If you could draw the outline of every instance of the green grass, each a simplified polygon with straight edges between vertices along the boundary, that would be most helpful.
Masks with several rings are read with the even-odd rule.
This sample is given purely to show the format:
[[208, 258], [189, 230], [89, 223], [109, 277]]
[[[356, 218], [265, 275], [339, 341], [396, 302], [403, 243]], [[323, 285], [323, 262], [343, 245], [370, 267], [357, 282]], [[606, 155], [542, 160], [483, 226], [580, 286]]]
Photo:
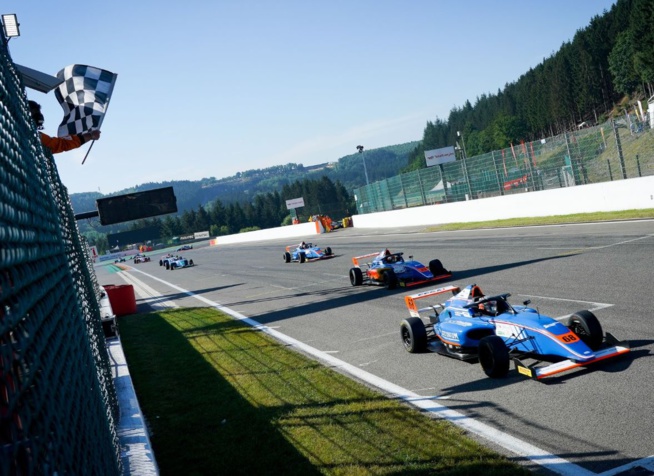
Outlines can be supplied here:
[[654, 209], [638, 209], [622, 211], [586, 213], [541, 217], [505, 219], [500, 220], [446, 224], [429, 227], [425, 230], [429, 232], [442, 231], [448, 231], [472, 229], [509, 227], [522, 226], [548, 225], [557, 224], [582, 223], [622, 220], [643, 219], [649, 219], [654, 218]]
[[464, 435], [463, 431], [445, 421], [428, 417], [412, 407], [387, 397], [286, 347], [275, 340], [211, 308], [192, 308], [122, 317], [118, 321], [121, 338], [138, 398], [150, 429], [154, 453], [162, 475], [266, 474], [303, 475], [321, 474], [340, 475], [395, 474], [484, 475], [525, 475], [530, 473]]

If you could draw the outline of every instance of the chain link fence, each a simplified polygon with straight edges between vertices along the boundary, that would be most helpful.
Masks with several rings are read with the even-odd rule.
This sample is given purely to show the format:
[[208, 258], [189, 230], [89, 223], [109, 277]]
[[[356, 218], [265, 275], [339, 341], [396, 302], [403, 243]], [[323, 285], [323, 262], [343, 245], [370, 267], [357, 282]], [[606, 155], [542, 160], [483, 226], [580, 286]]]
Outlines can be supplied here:
[[111, 475], [121, 474], [120, 449], [116, 428], [119, 415], [118, 402], [100, 318], [99, 302], [101, 290], [96, 280], [87, 248], [80, 235], [66, 189], [61, 182], [52, 155], [44, 152], [30, 115], [24, 88], [9, 55], [4, 37], [0, 34], [0, 475], [31, 475], [78, 474]]
[[466, 157], [460, 150], [456, 161], [403, 174], [362, 187], [354, 191], [358, 213], [363, 214], [411, 207], [476, 199], [632, 178], [654, 174], [654, 132], [646, 121], [633, 114], [604, 124], [532, 142], [522, 143], [504, 149], [473, 157]]

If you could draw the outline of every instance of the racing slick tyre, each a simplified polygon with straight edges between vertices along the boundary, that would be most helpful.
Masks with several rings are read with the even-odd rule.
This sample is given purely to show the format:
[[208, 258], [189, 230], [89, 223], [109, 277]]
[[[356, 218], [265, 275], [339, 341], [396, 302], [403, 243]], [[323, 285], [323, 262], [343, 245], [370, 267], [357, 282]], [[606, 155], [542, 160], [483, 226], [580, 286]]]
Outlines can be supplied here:
[[190, 266], [194, 266], [194, 263], [192, 259], [190, 261], [189, 259], [189, 264]]
[[389, 270], [385, 272], [382, 279], [383, 279], [383, 283], [386, 289], [391, 290], [395, 289], [397, 286], [398, 282], [397, 277], [392, 269], [389, 269]]
[[166, 270], [170, 269], [170, 267], [171, 267], [169, 262], [167, 261], [164, 263], [165, 265]]
[[163, 260], [159, 260], [159, 266], [163, 266]]
[[571, 315], [568, 320], [567, 327], [579, 337], [591, 350], [595, 351], [600, 348], [603, 340], [603, 331], [598, 319], [592, 312], [586, 310], [582, 310]]
[[360, 268], [351, 268], [349, 272], [350, 280], [352, 286], [358, 286], [362, 285], [363, 281], [363, 274]]
[[175, 263], [173, 263], [170, 265], [170, 269], [171, 271], [175, 269], [177, 268], [175, 267], [177, 267]]
[[509, 351], [501, 337], [494, 335], [490, 335], [481, 339], [479, 346], [478, 353], [479, 361], [486, 375], [492, 378], [504, 377], [508, 373], [510, 364]]
[[432, 274], [432, 275], [437, 276], [442, 275], [447, 273], [447, 271], [442, 265], [441, 261], [438, 259], [434, 259], [429, 262], [429, 269]]
[[306, 254], [304, 253], [300, 253], [299, 255], [299, 259], [300, 263], [304, 263], [306, 260]]
[[401, 338], [405, 348], [410, 353], [420, 353], [425, 351], [427, 347], [427, 334], [425, 326], [421, 319], [416, 317], [409, 317], [411, 318], [404, 319], [401, 324]]
[[325, 255], [330, 256], [333, 254], [332, 249], [330, 247], [326, 247], [325, 251]]
[[289, 252], [285, 252], [283, 256], [284, 262], [286, 263], [290, 263], [291, 259], [291, 256]]

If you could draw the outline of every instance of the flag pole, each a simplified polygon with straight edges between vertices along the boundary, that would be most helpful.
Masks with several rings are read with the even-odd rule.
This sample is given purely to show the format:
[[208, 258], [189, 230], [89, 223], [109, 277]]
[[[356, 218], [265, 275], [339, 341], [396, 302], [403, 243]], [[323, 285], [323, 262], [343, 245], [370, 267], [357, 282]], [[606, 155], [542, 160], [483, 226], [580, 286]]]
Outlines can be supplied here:
[[90, 152], [92, 147], [95, 142], [95, 140], [93, 140], [82, 162], [82, 166], [84, 164]]

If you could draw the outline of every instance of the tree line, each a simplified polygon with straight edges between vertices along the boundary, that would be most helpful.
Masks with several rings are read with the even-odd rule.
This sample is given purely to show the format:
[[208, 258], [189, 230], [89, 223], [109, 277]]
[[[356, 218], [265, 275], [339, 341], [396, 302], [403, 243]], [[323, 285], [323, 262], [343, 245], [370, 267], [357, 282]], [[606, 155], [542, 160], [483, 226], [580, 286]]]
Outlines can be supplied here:
[[[291, 224], [291, 213], [286, 206], [286, 200], [303, 198], [305, 206], [296, 210], [297, 216], [301, 221], [307, 221], [312, 215], [327, 215], [337, 220], [350, 215], [355, 211], [354, 199], [339, 181], [334, 182], [324, 175], [318, 180], [304, 179], [283, 186], [280, 191], [257, 194], [252, 201], [225, 203], [218, 199], [204, 205], [199, 205], [194, 209], [187, 210], [178, 215], [168, 215], [163, 218], [159, 217], [148, 218], [131, 222], [126, 231], [139, 230], [152, 227], [157, 229], [159, 238], [163, 241], [169, 241], [176, 237], [192, 234], [196, 232], [209, 231], [211, 236], [220, 236], [253, 230], [277, 227]], [[90, 245], [97, 246], [100, 253], [104, 253], [109, 247], [106, 234], [93, 230], [83, 233]]]
[[654, 93], [654, 2], [650, 0], [618, 0], [610, 10], [592, 18], [588, 26], [577, 31], [572, 41], [564, 42], [559, 50], [495, 94], [484, 94], [477, 98], [474, 105], [467, 101], [460, 107], [453, 108], [446, 120], [429, 121], [423, 133], [423, 141], [414, 149], [405, 172], [426, 167], [423, 151], [458, 145], [469, 157], [508, 147], [521, 141], [530, 141], [559, 134], [577, 127], [582, 123], [595, 124], [606, 120], [616, 104], [627, 94], [637, 98], [650, 98]]

